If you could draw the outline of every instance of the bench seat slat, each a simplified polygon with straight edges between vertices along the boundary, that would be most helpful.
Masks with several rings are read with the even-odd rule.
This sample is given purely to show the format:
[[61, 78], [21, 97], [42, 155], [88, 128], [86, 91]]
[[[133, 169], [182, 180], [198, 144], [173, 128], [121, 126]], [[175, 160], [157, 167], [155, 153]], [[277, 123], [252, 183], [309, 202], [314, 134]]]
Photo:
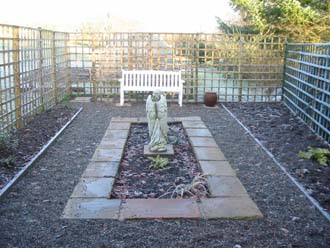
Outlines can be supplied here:
[[122, 78], [118, 81], [120, 81], [120, 105], [124, 105], [124, 91], [139, 91], [143, 92], [147, 91], [153, 91], [157, 89], [164, 92], [174, 92], [179, 94], [178, 104], [182, 107], [183, 91], [183, 85], [184, 81], [181, 78], [181, 71], [164, 71], [144, 70], [140, 70], [128, 71], [122, 70]]

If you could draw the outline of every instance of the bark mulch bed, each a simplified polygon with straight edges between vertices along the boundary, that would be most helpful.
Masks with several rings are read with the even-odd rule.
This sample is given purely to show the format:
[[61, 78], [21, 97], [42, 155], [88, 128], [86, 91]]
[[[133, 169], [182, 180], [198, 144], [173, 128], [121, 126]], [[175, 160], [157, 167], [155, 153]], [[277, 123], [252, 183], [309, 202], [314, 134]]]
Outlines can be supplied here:
[[0, 189], [4, 187], [15, 175], [27, 163], [33, 158], [48, 141], [67, 123], [77, 110], [78, 109], [62, 105], [56, 105], [56, 106], [42, 113], [37, 115], [29, 121], [27, 123], [24, 127], [18, 129], [9, 134], [9, 144], [17, 143], [10, 151], [2, 152], [0, 151], [0, 160], [12, 155], [14, 159], [8, 164], [0, 163]]
[[225, 105], [233, 112], [242, 123], [248, 127], [251, 131], [275, 156], [279, 161], [299, 182], [303, 184], [309, 194], [319, 201], [322, 207], [330, 213], [330, 165], [327, 166], [321, 165], [315, 161], [306, 159], [302, 159], [297, 156], [300, 151], [307, 151], [308, 146], [315, 147], [330, 148], [325, 143], [312, 132], [309, 128], [290, 112], [284, 104], [280, 103], [256, 103], [232, 104], [226, 103]]
[[[118, 198], [122, 199], [129, 198], [163, 198], [180, 197], [180, 192], [172, 194], [175, 188], [181, 185], [187, 185], [191, 183], [193, 178], [201, 173], [198, 163], [195, 157], [187, 136], [181, 123], [169, 123], [169, 143], [173, 145], [174, 155], [168, 157], [168, 163], [166, 167], [161, 169], [150, 168], [151, 160], [147, 157], [143, 155], [144, 145], [148, 144], [149, 140], [148, 129], [147, 124], [132, 124], [129, 137], [124, 151], [124, 155], [120, 165], [119, 173], [114, 185], [112, 193], [112, 198]], [[191, 194], [187, 192], [182, 192], [185, 198], [192, 196], [194, 192], [202, 197], [205, 192], [203, 186], [198, 185], [200, 190], [195, 192], [192, 190]], [[204, 187], [206, 188], [206, 182]]]

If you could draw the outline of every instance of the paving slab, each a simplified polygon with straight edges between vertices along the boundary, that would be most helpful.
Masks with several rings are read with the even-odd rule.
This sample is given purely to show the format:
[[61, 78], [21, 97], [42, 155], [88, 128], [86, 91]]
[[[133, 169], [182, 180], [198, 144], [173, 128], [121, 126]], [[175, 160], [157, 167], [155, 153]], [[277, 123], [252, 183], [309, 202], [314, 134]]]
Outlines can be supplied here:
[[111, 120], [111, 122], [137, 122], [138, 118], [130, 117], [112, 117]]
[[189, 117], [175, 117], [173, 118], [177, 121], [201, 121], [201, 117], [197, 116], [191, 116]]
[[[192, 117], [192, 119], [183, 119], [183, 122], [191, 128], [186, 129], [204, 174], [209, 174], [208, 181], [210, 192], [212, 198], [203, 198], [201, 203], [197, 203], [195, 198], [187, 199], [128, 199], [123, 203], [117, 199], [107, 199], [111, 192], [114, 181], [128, 136], [131, 118], [117, 118], [115, 122], [111, 122], [108, 129], [85, 171], [82, 178], [75, 188], [70, 198], [64, 211], [64, 218], [91, 219], [150, 219], [161, 218], [165, 219], [178, 218], [203, 218], [207, 219], [220, 218], [260, 218], [262, 215], [255, 204], [249, 197], [244, 187], [239, 180], [214, 140], [211, 134], [202, 121], [198, 118]], [[145, 145], [146, 156], [156, 155], [159, 153], [148, 153], [149, 149]], [[146, 117], [137, 118], [137, 122], [146, 122]], [[173, 145], [169, 150], [173, 151]]]
[[162, 219], [179, 218], [199, 218], [201, 217], [200, 213], [196, 199], [127, 199], [125, 203], [122, 204], [120, 215], [120, 219], [151, 219], [158, 218]]
[[108, 130], [106, 131], [104, 136], [103, 137], [103, 138], [110, 139], [126, 139], [128, 136], [129, 131], [128, 129], [126, 130]]
[[100, 143], [98, 147], [98, 148], [105, 149], [124, 149], [124, 148], [126, 144], [126, 140], [128, 139], [121, 139], [107, 138], [103, 138]]
[[114, 179], [112, 178], [82, 178], [76, 186], [71, 196], [71, 198], [105, 198], [109, 197], [110, 191], [111, 193], [113, 182], [114, 184]]
[[203, 174], [217, 176], [236, 176], [236, 172], [232, 168], [228, 161], [199, 161]]
[[93, 98], [89, 97], [76, 97], [73, 99], [69, 101], [72, 102], [91, 102], [91, 99]]
[[202, 218], [207, 219], [255, 219], [262, 218], [263, 216], [259, 209], [250, 197], [222, 197], [220, 198], [203, 198], [199, 204], [200, 209]]
[[167, 147], [167, 150], [163, 152], [153, 152], [149, 150], [149, 145], [144, 145], [144, 156], [158, 156], [158, 155], [167, 157], [175, 155], [174, 154], [174, 152], [173, 145], [169, 144], [165, 147]]
[[214, 137], [191, 137], [189, 138], [192, 146], [199, 147], [219, 147], [213, 138]]
[[125, 103], [122, 105], [119, 103], [115, 103], [115, 106], [118, 107], [131, 107], [132, 106], [131, 103]]
[[188, 128], [186, 129], [185, 129], [189, 137], [212, 137], [212, 135], [208, 129], [206, 128], [202, 129]]
[[84, 172], [82, 176], [83, 177], [92, 177], [90, 178], [97, 177], [115, 177], [117, 173], [119, 165], [120, 162], [118, 161], [114, 162], [90, 162]]
[[240, 181], [237, 177], [227, 176], [208, 176], [208, 184], [211, 197], [237, 197], [248, 196], [246, 189], [244, 187]]
[[97, 148], [91, 160], [91, 161], [108, 162], [120, 161], [122, 157], [123, 151], [123, 149], [111, 149]]
[[224, 155], [219, 148], [211, 147], [212, 148], [204, 147], [193, 147], [197, 160], [209, 160], [218, 161], [222, 161], [226, 160], [225, 156]]
[[182, 121], [183, 126], [187, 129], [188, 128], [196, 128], [198, 129], [205, 128], [203, 129], [207, 128], [204, 123], [205, 122], [199, 121], [195, 121], [186, 120]]
[[68, 200], [68, 201], [66, 206], [64, 210], [63, 218], [78, 219], [119, 219], [119, 213], [121, 202], [121, 200], [116, 199], [94, 198], [87, 199], [77, 198], [72, 198]]
[[107, 130], [128, 130], [130, 127], [130, 122], [111, 122]]

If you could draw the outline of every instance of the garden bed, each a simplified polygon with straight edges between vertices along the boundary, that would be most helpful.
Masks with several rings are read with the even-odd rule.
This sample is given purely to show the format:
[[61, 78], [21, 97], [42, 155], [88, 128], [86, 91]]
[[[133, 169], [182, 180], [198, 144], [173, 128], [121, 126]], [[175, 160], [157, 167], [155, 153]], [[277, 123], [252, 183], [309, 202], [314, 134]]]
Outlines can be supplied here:
[[264, 215], [263, 219], [254, 221], [240, 220], [155, 220], [121, 221], [108, 219], [88, 220], [67, 220], [62, 218], [62, 213], [69, 198], [80, 179], [108, 127], [112, 117], [145, 117], [145, 105], [138, 103], [128, 107], [119, 107], [105, 103], [69, 103], [77, 108], [83, 105], [84, 109], [70, 126], [47, 151], [47, 156], [42, 156], [3, 200], [0, 205], [0, 247], [137, 247], [232, 247], [236, 246], [247, 247], [327, 247], [330, 242], [329, 222], [317, 211], [275, 164], [223, 108], [206, 108], [201, 105], [185, 104], [181, 108], [176, 104], [169, 104], [169, 117], [192, 116], [200, 116], [234, 169], [238, 172], [239, 178]]
[[[7, 142], [12, 143], [10, 144], [16, 143], [12, 150], [12, 157], [11, 161], [7, 161], [9, 164], [1, 163], [0, 166], [0, 189], [2, 189], [25, 165], [27, 163], [35, 156], [50, 139], [67, 123], [77, 110], [74, 108], [61, 105], [56, 105], [56, 106], [42, 113], [37, 115], [29, 121], [21, 128], [14, 131], [10, 134]], [[1, 153], [0, 159], [6, 159], [7, 154]]]
[[246, 103], [242, 104], [230, 103], [226, 103], [225, 105], [254, 135], [271, 152], [288, 171], [292, 175], [304, 186], [308, 193], [316, 199], [325, 210], [330, 211], [330, 165], [326, 166], [319, 164], [315, 161], [299, 158], [298, 155], [300, 151], [307, 151], [308, 147], [318, 147], [329, 148], [325, 143], [312, 132], [309, 128], [290, 112], [284, 104], [280, 103], [259, 103]]
[[[122, 160], [120, 166], [119, 172], [112, 191], [112, 198], [128, 199], [137, 198], [167, 198], [180, 197], [181, 193], [179, 190], [175, 192], [175, 188], [180, 189], [182, 185], [188, 185], [192, 183], [193, 178], [201, 173], [199, 166], [187, 136], [181, 123], [169, 123], [169, 143], [173, 145], [174, 155], [168, 157], [168, 164], [162, 169], [151, 168], [151, 161], [148, 157], [143, 155], [144, 147], [149, 141], [147, 124], [132, 124]], [[191, 196], [206, 193], [202, 191], [190, 192], [182, 192], [185, 199]], [[204, 187], [207, 186], [205, 181]]]

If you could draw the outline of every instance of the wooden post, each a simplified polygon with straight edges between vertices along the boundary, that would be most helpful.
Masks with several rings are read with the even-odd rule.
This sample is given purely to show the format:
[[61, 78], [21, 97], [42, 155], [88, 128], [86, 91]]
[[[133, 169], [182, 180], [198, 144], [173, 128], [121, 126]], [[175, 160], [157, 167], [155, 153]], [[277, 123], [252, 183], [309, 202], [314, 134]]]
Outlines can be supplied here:
[[91, 80], [93, 87], [93, 97], [96, 102], [97, 99], [97, 93], [96, 76], [96, 62], [95, 45], [95, 33], [93, 33], [92, 36], [92, 61], [91, 76]]
[[195, 72], [194, 89], [194, 96], [196, 104], [198, 101], [198, 89], [199, 79], [198, 81], [199, 73], [198, 75], [199, 69], [199, 62], [200, 56], [199, 58], [200, 52], [200, 47], [199, 49], [200, 43], [199, 45], [200, 39], [199, 35], [198, 33], [195, 40], [196, 44], [195, 51], [194, 53], [196, 54], [195, 59]]
[[52, 32], [52, 58], [51, 62], [52, 70], [52, 77], [53, 91], [55, 103], [56, 105], [58, 102], [58, 96], [57, 83], [56, 66], [56, 51], [55, 36], [55, 32]]
[[283, 65], [282, 83], [282, 87], [281, 102], [287, 101], [286, 100], [283, 95], [284, 95], [285, 91], [285, 85], [286, 71], [287, 55], [288, 57], [287, 48], [287, 42], [286, 40], [283, 46], [284, 47], [283, 51], [284, 49]]
[[240, 34], [239, 39], [239, 53], [238, 70], [238, 75], [239, 87], [239, 91], [238, 95], [239, 94], [238, 98], [239, 102], [242, 102], [242, 91], [243, 93], [242, 87], [243, 87], [241, 71], [241, 60], [243, 56], [243, 50], [242, 37]]
[[44, 102], [44, 90], [43, 73], [43, 36], [43, 32], [41, 28], [39, 26], [38, 31], [39, 29], [39, 40], [38, 44], [39, 56], [39, 64], [38, 69], [39, 71], [38, 76], [39, 74], [40, 86], [39, 84], [40, 90], [40, 95], [41, 107], [41, 111], [42, 113], [45, 109]]
[[69, 46], [70, 38], [70, 34], [66, 33], [65, 38], [65, 59], [66, 63], [65, 64], [65, 76], [66, 88], [65, 90], [67, 94], [71, 95], [71, 65], [70, 50]]
[[153, 45], [152, 47], [153, 39], [153, 34], [151, 33], [149, 33], [149, 44], [148, 48], [149, 52], [148, 57], [149, 55], [149, 70], [153, 70]]
[[14, 84], [15, 104], [16, 126], [18, 128], [20, 128], [22, 123], [21, 108], [21, 102], [20, 81], [20, 69], [19, 62], [20, 64], [19, 57], [19, 27], [14, 26], [12, 30], [13, 30], [13, 62], [14, 80]]

